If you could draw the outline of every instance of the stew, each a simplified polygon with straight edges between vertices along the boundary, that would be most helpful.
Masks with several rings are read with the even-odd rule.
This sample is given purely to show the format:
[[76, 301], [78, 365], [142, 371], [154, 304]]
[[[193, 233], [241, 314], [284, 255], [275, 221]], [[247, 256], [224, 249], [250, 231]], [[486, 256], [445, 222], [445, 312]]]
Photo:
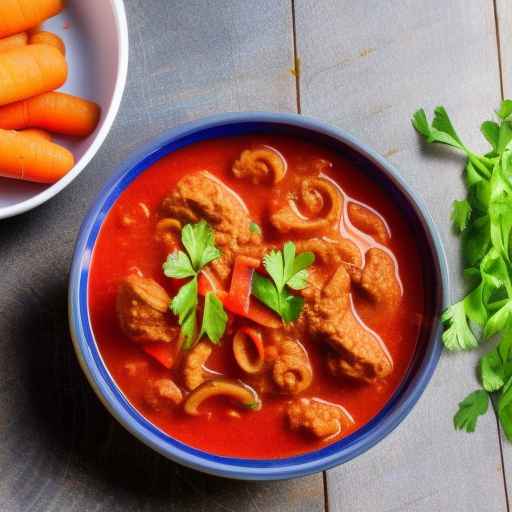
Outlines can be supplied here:
[[422, 265], [413, 231], [402, 212], [382, 188], [349, 159], [324, 146], [289, 136], [253, 135], [203, 141], [171, 153], [146, 170], [126, 188], [107, 215], [95, 244], [89, 282], [89, 304], [93, 330], [103, 359], [116, 383], [133, 406], [165, 433], [193, 447], [221, 455], [257, 458], [283, 457], [315, 450], [354, 432], [378, 414], [402, 381], [414, 354], [424, 316]]

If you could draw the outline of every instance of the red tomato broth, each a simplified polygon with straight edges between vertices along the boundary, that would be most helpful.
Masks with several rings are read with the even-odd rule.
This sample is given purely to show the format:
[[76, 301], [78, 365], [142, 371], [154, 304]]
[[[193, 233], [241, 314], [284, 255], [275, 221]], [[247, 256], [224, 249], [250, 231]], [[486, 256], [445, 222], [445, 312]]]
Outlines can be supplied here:
[[[118, 199], [105, 219], [95, 245], [89, 280], [89, 303], [92, 326], [101, 355], [114, 380], [133, 406], [164, 432], [188, 445], [219, 455], [254, 458], [273, 458], [290, 456], [316, 450], [349, 434], [366, 424], [383, 408], [402, 381], [414, 354], [423, 319], [424, 299], [421, 259], [413, 231], [397, 206], [389, 199], [388, 194], [350, 161], [332, 150], [296, 138], [272, 135], [251, 135], [200, 142], [172, 153], [154, 164], [129, 185]], [[265, 220], [270, 196], [268, 187], [237, 179], [231, 175], [231, 165], [243, 149], [264, 143], [279, 150], [286, 159], [290, 171], [300, 172], [300, 167], [315, 158], [323, 158], [334, 164], [326, 174], [338, 183], [346, 196], [373, 208], [385, 219], [392, 233], [389, 248], [395, 255], [404, 292], [399, 312], [391, 319], [379, 314], [355, 293], [352, 298], [360, 318], [383, 339], [392, 358], [394, 369], [388, 377], [372, 384], [351, 384], [337, 380], [326, 372], [324, 358], [326, 347], [306, 339], [301, 341], [307, 348], [314, 372], [313, 384], [301, 396], [320, 398], [343, 406], [355, 420], [353, 426], [335, 438], [322, 441], [302, 433], [289, 431], [283, 413], [289, 396], [263, 397], [263, 408], [257, 412], [241, 409], [221, 399], [211, 399], [201, 406], [205, 413], [198, 417], [188, 416], [181, 407], [157, 412], [146, 406], [143, 400], [141, 382], [125, 369], [126, 362], [145, 361], [149, 363], [143, 375], [150, 378], [170, 377], [170, 371], [155, 363], [121, 332], [116, 319], [115, 304], [118, 282], [136, 269], [156, 280], [173, 296], [178, 288], [174, 282], [163, 275], [162, 264], [167, 254], [155, 236], [158, 206], [164, 197], [185, 174], [206, 169], [218, 177], [244, 200], [254, 221], [261, 225], [265, 233], [269, 224]], [[230, 336], [224, 336], [222, 347], [214, 350], [207, 364], [208, 368], [236, 378], [243, 376], [233, 359]], [[345, 229], [360, 238], [359, 245], [376, 245], [352, 227], [344, 214]], [[126, 213], [140, 221], [127, 229], [121, 222], [121, 216]], [[286, 190], [294, 174], [289, 172], [279, 189]], [[239, 412], [240, 418], [232, 417], [227, 413], [232, 410]]]

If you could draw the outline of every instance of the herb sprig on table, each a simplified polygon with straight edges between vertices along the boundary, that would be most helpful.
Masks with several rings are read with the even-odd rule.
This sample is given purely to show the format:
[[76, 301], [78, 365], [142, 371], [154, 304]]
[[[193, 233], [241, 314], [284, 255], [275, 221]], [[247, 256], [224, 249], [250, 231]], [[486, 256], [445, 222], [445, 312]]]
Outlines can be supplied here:
[[198, 280], [198, 274], [207, 264], [221, 256], [220, 251], [215, 247], [213, 233], [210, 226], [203, 220], [195, 224], [188, 224], [183, 227], [181, 234], [181, 240], [186, 252], [177, 250], [170, 254], [163, 266], [164, 274], [168, 277], [178, 279], [193, 278], [183, 285], [171, 302], [170, 307], [172, 311], [178, 318], [178, 322], [181, 328], [181, 332], [185, 339], [183, 348], [188, 349], [205, 334], [214, 343], [218, 343], [224, 333], [227, 321], [227, 316], [222, 304], [213, 292], [208, 292], [205, 297], [201, 327], [199, 334], [197, 334]]
[[492, 337], [497, 338], [497, 344], [479, 360], [479, 370], [481, 388], [469, 394], [459, 405], [459, 409], [454, 418], [454, 428], [474, 432], [479, 417], [487, 412], [490, 394], [495, 395], [499, 420], [508, 439], [512, 441], [512, 259], [510, 243], [512, 228], [512, 100], [504, 100], [497, 112], [497, 121], [485, 121], [481, 126], [481, 132], [492, 148], [484, 155], [473, 152], [465, 145], [455, 130], [445, 109], [441, 107], [435, 108], [433, 122], [429, 122], [423, 109], [417, 111], [412, 118], [413, 127], [431, 143], [443, 143], [466, 153], [465, 179], [467, 190], [466, 198], [453, 201], [452, 218], [455, 231], [460, 232], [465, 275], [471, 286], [470, 291], [463, 299], [452, 305], [443, 313], [442, 320], [445, 328], [442, 339], [446, 348], [452, 351], [475, 349], [481, 341]]

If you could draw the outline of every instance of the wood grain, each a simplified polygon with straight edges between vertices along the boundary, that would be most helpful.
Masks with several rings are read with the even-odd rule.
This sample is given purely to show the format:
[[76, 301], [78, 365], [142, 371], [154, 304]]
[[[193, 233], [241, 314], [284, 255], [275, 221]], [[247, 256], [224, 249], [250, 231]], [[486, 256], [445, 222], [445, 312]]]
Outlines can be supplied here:
[[[452, 199], [463, 197], [464, 191], [460, 177], [464, 160], [444, 148], [423, 146], [410, 124], [410, 115], [421, 105], [430, 111], [439, 103], [446, 106], [468, 144], [478, 148], [484, 146], [478, 131], [481, 121], [491, 115], [500, 98], [500, 88], [493, 2], [432, 0], [428, 2], [367, 0], [362, 2], [298, 0], [294, 5], [298, 52], [301, 63], [300, 91], [302, 112], [330, 121], [352, 133], [388, 157], [428, 205], [445, 244], [450, 265], [453, 300], [463, 293], [458, 244], [450, 229], [449, 215]], [[458, 402], [478, 385], [472, 371], [479, 354], [444, 354], [433, 379], [417, 406], [399, 428], [381, 443], [356, 460], [327, 473], [329, 511], [373, 512], [451, 510], [479, 511], [483, 510], [504, 511], [506, 504], [496, 422], [492, 414], [487, 414], [474, 435], [453, 432], [452, 417]]]
[[25, 215], [0, 223], [0, 361], [0, 508], [1, 512], [78, 511], [245, 511], [321, 511], [324, 507], [322, 475], [290, 482], [250, 484], [206, 476], [170, 463], [137, 441], [111, 418], [92, 392], [79, 369], [69, 339], [67, 323], [67, 277], [74, 241], [82, 218], [101, 185], [131, 150], [163, 130], [182, 122], [205, 115], [234, 110], [296, 110], [295, 81], [289, 71], [293, 64], [291, 7], [288, 1], [263, 0], [258, 2], [221, 0], [217, 2], [152, 0], [127, 0], [131, 45], [129, 80], [121, 110], [111, 135], [90, 166], [71, 186], [49, 203]]

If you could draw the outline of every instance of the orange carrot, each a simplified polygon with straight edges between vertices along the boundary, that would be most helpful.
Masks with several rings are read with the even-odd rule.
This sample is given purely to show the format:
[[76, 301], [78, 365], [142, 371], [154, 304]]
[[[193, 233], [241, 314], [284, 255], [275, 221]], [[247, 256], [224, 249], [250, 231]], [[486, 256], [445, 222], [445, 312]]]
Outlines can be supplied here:
[[5, 177], [41, 183], [54, 183], [67, 173], [74, 166], [74, 157], [68, 150], [54, 143], [39, 139], [14, 131], [0, 130], [0, 176]]
[[24, 100], [0, 107], [0, 129], [21, 129], [31, 127], [42, 128], [53, 132], [77, 136], [87, 136], [95, 130], [100, 116], [100, 107], [94, 103], [72, 95], [58, 92], [50, 92]]
[[21, 100], [56, 89], [64, 83], [67, 77], [67, 66], [64, 57], [56, 48], [46, 45], [29, 45], [0, 53], [0, 106]]
[[4, 37], [24, 31], [33, 27], [45, 20], [59, 13], [64, 7], [64, 0], [0, 0], [0, 37]]
[[29, 40], [29, 44], [43, 44], [56, 47], [64, 56], [66, 53], [65, 46], [61, 38], [55, 34], [51, 32], [43, 31], [38, 32], [30, 36]]
[[39, 140], [45, 140], [50, 142], [53, 140], [52, 139], [51, 135], [47, 132], [43, 130], [37, 129], [24, 129], [26, 130], [22, 130], [19, 132], [25, 136], [26, 136], [38, 139]]
[[28, 36], [26, 32], [22, 32], [5, 38], [0, 39], [0, 52], [7, 51], [16, 48], [21, 47], [26, 45], [28, 41]]

